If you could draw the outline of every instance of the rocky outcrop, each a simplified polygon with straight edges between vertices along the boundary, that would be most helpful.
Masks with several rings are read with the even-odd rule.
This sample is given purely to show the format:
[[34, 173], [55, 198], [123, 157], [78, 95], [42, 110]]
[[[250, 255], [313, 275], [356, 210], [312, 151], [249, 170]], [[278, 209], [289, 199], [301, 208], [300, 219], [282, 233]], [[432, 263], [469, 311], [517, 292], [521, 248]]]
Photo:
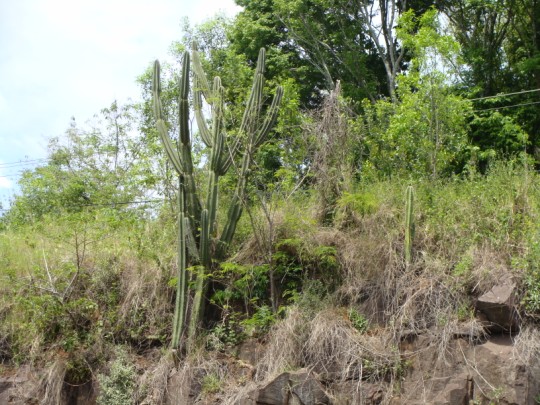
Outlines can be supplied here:
[[428, 336], [420, 336], [413, 342], [408, 342], [404, 348], [411, 365], [408, 373], [403, 380], [401, 393], [393, 400], [392, 404], [437, 404], [466, 405], [473, 401], [479, 404], [534, 405], [540, 392], [540, 359], [533, 359], [527, 364], [515, 356], [512, 337], [508, 335], [498, 335], [483, 343], [475, 345], [463, 339], [451, 341], [442, 354], [440, 343], [430, 342]]
[[314, 374], [303, 369], [292, 372], [286, 372], [281, 374], [266, 384], [252, 391], [239, 401], [237, 405], [323, 405], [330, 404], [330, 400], [325, 391], [322, 385]]
[[519, 326], [516, 307], [515, 308], [516, 296], [516, 285], [510, 277], [505, 277], [489, 291], [477, 299], [476, 306], [477, 310], [484, 314], [487, 320], [486, 327], [492, 333], [517, 333], [519, 330]]

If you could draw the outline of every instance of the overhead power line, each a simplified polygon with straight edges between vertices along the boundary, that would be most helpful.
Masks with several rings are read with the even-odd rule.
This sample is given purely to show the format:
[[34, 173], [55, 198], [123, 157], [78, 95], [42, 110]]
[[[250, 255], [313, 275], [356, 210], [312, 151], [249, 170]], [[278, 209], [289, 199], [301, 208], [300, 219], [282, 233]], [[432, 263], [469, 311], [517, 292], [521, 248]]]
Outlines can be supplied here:
[[[164, 202], [167, 200], [159, 199], [155, 199], [153, 200], [146, 200], [130, 201], [126, 201], [106, 203], [99, 203], [77, 204], [71, 205], [61, 206], [61, 208], [71, 208], [94, 207], [109, 207], [119, 209], [118, 205], [147, 204]], [[0, 209], [0, 211], [7, 211], [10, 209], [8, 208], [4, 209]]]
[[36, 165], [37, 164], [48, 161], [50, 159], [44, 158], [40, 159], [26, 160], [24, 160], [13, 162], [0, 163], [0, 168], [10, 168], [20, 166]]
[[536, 102], [525, 103], [517, 104], [506, 106], [495, 107], [477, 110], [472, 111], [474, 112], [481, 112], [495, 110], [510, 108], [533, 105], [540, 104], [540, 101], [536, 101]]
[[469, 99], [470, 101], [474, 101], [488, 99], [502, 97], [511, 96], [516, 95], [529, 93], [536, 92], [540, 91], [540, 87], [539, 89], [526, 90], [518, 91], [520, 92], [505, 93], [501, 93], [496, 95], [490, 96], [481, 97], [477, 98]]

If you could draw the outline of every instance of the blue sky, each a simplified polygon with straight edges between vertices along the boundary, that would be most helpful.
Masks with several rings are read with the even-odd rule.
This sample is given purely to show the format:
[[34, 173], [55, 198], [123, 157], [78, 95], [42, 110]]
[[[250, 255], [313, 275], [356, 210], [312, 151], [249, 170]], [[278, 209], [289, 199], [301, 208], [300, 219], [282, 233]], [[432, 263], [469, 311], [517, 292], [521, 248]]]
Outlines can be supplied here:
[[[48, 138], [62, 135], [68, 127], [71, 116], [81, 124], [115, 100], [120, 102], [139, 99], [139, 90], [135, 80], [155, 58], [167, 59], [169, 46], [181, 36], [181, 20], [187, 16], [192, 23], [198, 23], [222, 11], [231, 16], [240, 9], [231, 0], [92, 0], [0, 0], [0, 203], [5, 207], [16, 188], [17, 176], [22, 169], [35, 167], [45, 156]], [[22, 161], [27, 164], [11, 164]]]

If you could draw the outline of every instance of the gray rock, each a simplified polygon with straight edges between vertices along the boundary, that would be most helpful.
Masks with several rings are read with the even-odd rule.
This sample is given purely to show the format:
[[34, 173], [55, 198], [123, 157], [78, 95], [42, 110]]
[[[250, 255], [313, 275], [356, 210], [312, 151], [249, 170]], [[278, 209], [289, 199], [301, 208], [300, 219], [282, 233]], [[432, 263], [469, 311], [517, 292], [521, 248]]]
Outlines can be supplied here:
[[498, 333], [504, 332], [509, 333], [516, 333], [519, 329], [519, 325], [515, 306], [516, 296], [516, 285], [511, 279], [507, 278], [501, 281], [501, 283], [493, 287], [490, 291], [479, 297], [476, 304], [476, 308], [484, 314], [489, 322], [488, 328], [491, 332]]
[[237, 401], [237, 405], [325, 405], [330, 404], [330, 400], [326, 394], [323, 387], [314, 374], [303, 369], [293, 372], [286, 372], [279, 375], [271, 381], [257, 390], [251, 392], [243, 398]]

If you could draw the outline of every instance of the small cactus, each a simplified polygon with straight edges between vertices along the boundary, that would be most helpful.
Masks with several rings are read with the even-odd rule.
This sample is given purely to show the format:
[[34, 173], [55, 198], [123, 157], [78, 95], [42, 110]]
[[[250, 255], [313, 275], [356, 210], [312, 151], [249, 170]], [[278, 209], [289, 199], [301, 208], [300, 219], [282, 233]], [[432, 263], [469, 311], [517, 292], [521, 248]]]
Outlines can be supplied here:
[[406, 268], [408, 268], [412, 262], [412, 247], [414, 236], [415, 227], [414, 222], [414, 209], [413, 205], [414, 201], [414, 196], [413, 187], [409, 185], [406, 191], [405, 218], [405, 240], [404, 244], [405, 260]]

